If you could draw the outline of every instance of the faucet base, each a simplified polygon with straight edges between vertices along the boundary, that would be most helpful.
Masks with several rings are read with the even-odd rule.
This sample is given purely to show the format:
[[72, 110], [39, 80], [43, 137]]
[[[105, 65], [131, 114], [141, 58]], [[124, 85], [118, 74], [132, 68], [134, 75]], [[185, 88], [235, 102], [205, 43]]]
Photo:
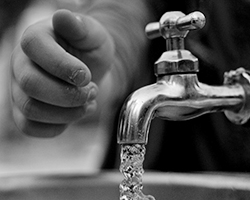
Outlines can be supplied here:
[[242, 125], [249, 121], [250, 117], [250, 72], [246, 70], [243, 68], [238, 68], [237, 70], [228, 72], [224, 74], [224, 84], [228, 85], [232, 85], [238, 83], [243, 87], [245, 94], [244, 104], [240, 110], [236, 112], [227, 110], [224, 112], [228, 119], [232, 122], [236, 124]]

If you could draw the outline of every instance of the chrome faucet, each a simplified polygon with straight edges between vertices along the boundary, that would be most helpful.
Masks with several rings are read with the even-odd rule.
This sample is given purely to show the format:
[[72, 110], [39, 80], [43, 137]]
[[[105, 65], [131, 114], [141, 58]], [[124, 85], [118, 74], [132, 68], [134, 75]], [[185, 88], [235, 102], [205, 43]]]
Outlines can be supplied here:
[[199, 82], [197, 76], [199, 70], [198, 59], [188, 51], [184, 49], [184, 39], [190, 30], [202, 28], [205, 24], [205, 16], [199, 12], [194, 12], [186, 15], [181, 12], [167, 12], [161, 17], [160, 21], [148, 24], [145, 29], [147, 36], [151, 39], [161, 36], [165, 37], [167, 49], [155, 63], [155, 74], [158, 80], [154, 84], [142, 87], [130, 95], [125, 102], [121, 111], [120, 116], [117, 140], [119, 144], [146, 144], [148, 140], [148, 134], [151, 121], [154, 117], [158, 117], [167, 120], [179, 121], [192, 119], [206, 113], [217, 112], [224, 112], [228, 119], [234, 123], [241, 125], [247, 122], [250, 117], [250, 73], [242, 68], [224, 74], [224, 84], [221, 86], [210, 86]]

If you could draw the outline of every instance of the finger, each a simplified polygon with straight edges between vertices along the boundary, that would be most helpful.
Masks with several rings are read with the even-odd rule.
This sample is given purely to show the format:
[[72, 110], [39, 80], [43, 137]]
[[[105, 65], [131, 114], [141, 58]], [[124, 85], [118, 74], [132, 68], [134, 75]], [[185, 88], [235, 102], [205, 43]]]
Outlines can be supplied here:
[[[93, 80], [96, 82], [101, 79], [103, 75], [112, 65], [114, 58], [114, 44], [113, 40], [110, 35], [104, 27], [98, 21], [91, 17], [73, 13], [69, 11], [65, 10], [59, 10], [54, 14], [53, 19], [53, 26], [56, 33], [68, 43], [64, 44], [62, 41], [61, 45], [66, 49], [69, 49], [69, 52], [73, 53], [85, 63], [87, 64], [91, 71]], [[74, 51], [70, 51], [72, 47], [81, 51], [76, 53]]]
[[88, 16], [81, 15], [79, 14], [75, 14], [67, 10], [58, 10], [53, 16], [53, 27], [56, 33], [66, 40], [67, 41], [74, 47], [85, 51], [90, 51], [100, 47], [101, 46], [109, 39], [109, 35], [107, 31], [99, 22]]
[[67, 52], [57, 43], [57, 39], [54, 34], [52, 27], [48, 21], [43, 21], [29, 27], [23, 34], [21, 42], [21, 46], [26, 55], [33, 61], [41, 67], [52, 75], [57, 77], [67, 82], [77, 86], [84, 86], [88, 84], [91, 79], [91, 74], [87, 66], [81, 61]]
[[92, 101], [97, 95], [97, 86], [91, 82], [84, 87], [77, 87], [71, 84], [69, 84], [49, 74], [38, 66], [33, 62], [17, 47], [14, 51], [12, 57], [11, 64], [13, 67], [13, 73], [15, 78], [17, 82], [20, 86], [22, 90], [26, 93], [26, 95], [43, 102], [57, 106], [66, 107], [75, 107], [82, 106], [88, 101]]
[[15, 106], [13, 109], [13, 113], [14, 119], [18, 129], [23, 133], [26, 135], [37, 137], [48, 138], [54, 137], [60, 134], [66, 129], [68, 125], [66, 124], [59, 124], [43, 123], [37, 122], [30, 120], [26, 119], [19, 110]]
[[[26, 118], [33, 121], [46, 123], [61, 124], [71, 123], [77, 121], [81, 119], [88, 114], [89, 114], [90, 110], [93, 112], [93, 102], [84, 104], [84, 105], [79, 107], [67, 108], [55, 106], [41, 102], [29, 97], [24, 93], [23, 92], [15, 82], [12, 83], [12, 88], [13, 94], [12, 96], [13, 100], [20, 111], [24, 116]], [[87, 108], [91, 105], [90, 109]]]

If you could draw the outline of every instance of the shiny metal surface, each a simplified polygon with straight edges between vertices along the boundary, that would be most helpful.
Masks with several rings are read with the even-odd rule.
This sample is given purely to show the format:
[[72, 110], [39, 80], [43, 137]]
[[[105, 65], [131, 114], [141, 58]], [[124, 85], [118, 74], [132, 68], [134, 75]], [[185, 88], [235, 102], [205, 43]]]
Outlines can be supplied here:
[[245, 70], [244, 68], [239, 68], [236, 70], [225, 73], [224, 78], [224, 84], [231, 85], [233, 85], [237, 83], [240, 83], [244, 90], [244, 94], [243, 105], [241, 109], [237, 112], [229, 110], [225, 110], [225, 114], [230, 121], [236, 124], [240, 124], [238, 125], [244, 124], [248, 122], [250, 118], [250, 72]]
[[206, 20], [205, 21], [205, 16], [200, 12], [196, 11], [186, 15], [181, 12], [177, 11], [171, 11], [173, 12], [168, 12], [164, 14], [161, 18], [159, 22], [154, 22], [150, 23], [145, 27], [145, 31], [147, 36], [149, 39], [153, 39], [161, 36], [165, 38], [176, 37], [185, 37], [187, 34], [189, 30], [191, 30], [200, 29], [204, 27]]
[[190, 30], [198, 29], [202, 28], [205, 24], [205, 16], [201, 13], [196, 11], [188, 15], [182, 14], [184, 13], [177, 11], [172, 12], [167, 12], [161, 17], [160, 22], [156, 22], [148, 24], [145, 29], [147, 36], [151, 39], [162, 36], [166, 41], [166, 50], [158, 60], [155, 64], [155, 71], [156, 75], [160, 75], [178, 73], [187, 73], [198, 72], [198, 59], [190, 52], [184, 49], [184, 39]]
[[176, 50], [168, 51], [164, 52], [161, 56], [155, 63], [154, 67], [154, 71], [156, 76], [160, 76], [170, 74], [175, 74], [188, 73], [194, 73], [199, 71], [198, 60], [196, 57], [192, 55], [189, 51], [183, 49], [181, 50]]
[[204, 27], [206, 20], [204, 14], [198, 11], [195, 11], [183, 17], [178, 18], [176, 25], [177, 29], [181, 31], [184, 30], [200, 29]]
[[225, 83], [221, 86], [210, 86], [199, 82], [197, 77], [198, 67], [198, 59], [188, 51], [184, 49], [184, 38], [187, 34], [189, 30], [196, 28], [202, 28], [205, 23], [205, 18], [203, 14], [197, 12], [186, 15], [180, 12], [166, 12], [159, 21], [160, 26], [156, 26], [151, 23], [146, 29], [147, 33], [150, 37], [157, 34], [154, 32], [159, 28], [159, 33], [166, 39], [167, 49], [155, 63], [155, 74], [157, 77], [157, 83], [141, 88], [133, 93], [125, 102], [121, 111], [117, 140], [119, 144], [128, 144], [139, 143], [146, 144], [148, 139], [148, 133], [151, 121], [155, 117], [159, 117], [163, 119], [177, 121], [188, 120], [206, 113], [216, 112], [220, 112], [224, 111], [229, 120], [237, 124], [244, 124], [250, 119], [250, 76], [248, 72], [242, 68], [226, 73], [225, 74]]
[[217, 112], [226, 110], [237, 113], [244, 106], [245, 92], [240, 84], [217, 86], [210, 86], [199, 82], [196, 74], [176, 74], [172, 75], [167, 75], [158, 79], [157, 83], [141, 88], [133, 93], [125, 102], [121, 112], [118, 134], [118, 144], [131, 143], [147, 143], [149, 129], [151, 121], [154, 117], [159, 117], [168, 120], [178, 121], [191, 119], [206, 113]]

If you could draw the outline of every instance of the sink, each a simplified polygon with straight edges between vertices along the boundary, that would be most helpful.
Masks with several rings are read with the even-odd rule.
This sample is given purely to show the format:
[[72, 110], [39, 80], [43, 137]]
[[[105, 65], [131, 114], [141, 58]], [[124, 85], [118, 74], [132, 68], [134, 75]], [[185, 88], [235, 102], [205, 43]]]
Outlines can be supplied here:
[[[72, 173], [56, 174], [58, 173], [42, 174], [37, 173], [33, 174], [22, 174], [0, 175], [0, 199], [3, 200], [86, 200], [112, 200], [119, 199], [119, 184], [123, 178], [119, 172], [115, 171], [101, 171], [100, 173], [88, 175], [80, 173]], [[196, 173], [171, 173], [149, 172], [146, 171], [143, 177], [143, 190], [144, 194], [149, 194], [154, 196], [158, 200], [242, 200], [250, 200], [250, 176], [247, 174], [232, 174]]]

